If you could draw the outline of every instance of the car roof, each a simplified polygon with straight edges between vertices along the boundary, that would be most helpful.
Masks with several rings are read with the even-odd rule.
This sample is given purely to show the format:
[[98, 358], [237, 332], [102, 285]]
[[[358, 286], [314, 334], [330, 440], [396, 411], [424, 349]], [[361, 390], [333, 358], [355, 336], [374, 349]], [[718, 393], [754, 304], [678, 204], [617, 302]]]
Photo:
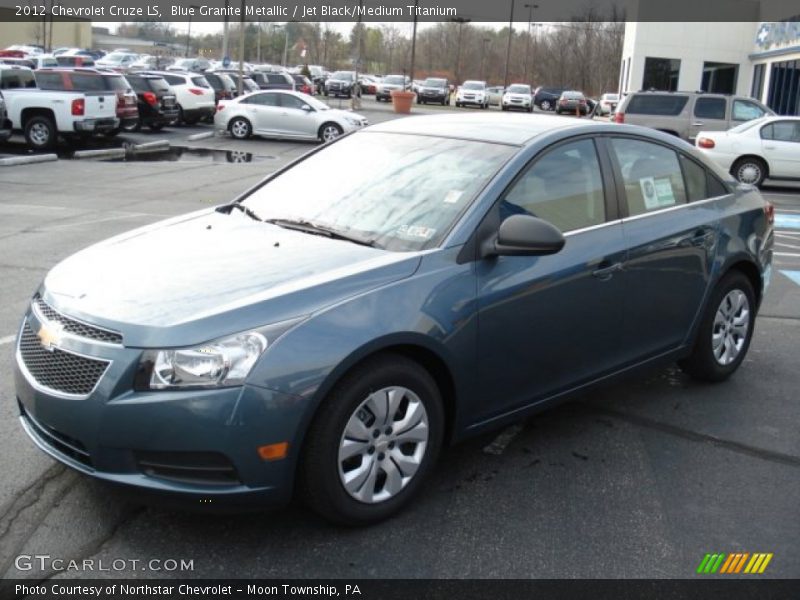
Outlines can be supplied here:
[[414, 117], [389, 121], [371, 126], [371, 131], [425, 135], [466, 139], [515, 145], [523, 145], [539, 135], [555, 130], [588, 125], [584, 121], [551, 115], [511, 114], [500, 113], [478, 114], [467, 113], [463, 114], [431, 115]]

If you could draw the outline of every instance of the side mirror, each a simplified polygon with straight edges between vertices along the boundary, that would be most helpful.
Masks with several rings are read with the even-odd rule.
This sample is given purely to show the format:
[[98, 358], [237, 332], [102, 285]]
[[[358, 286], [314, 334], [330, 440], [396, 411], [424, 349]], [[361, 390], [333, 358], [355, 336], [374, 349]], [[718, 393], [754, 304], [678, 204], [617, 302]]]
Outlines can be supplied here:
[[555, 254], [562, 249], [566, 241], [561, 231], [548, 222], [530, 215], [517, 214], [507, 218], [501, 223], [496, 235], [491, 237], [483, 244], [481, 254], [483, 258], [494, 256], [535, 256]]
[[313, 108], [310, 106], [306, 104], [304, 104], [300, 109], [308, 113], [309, 113], [313, 111]]

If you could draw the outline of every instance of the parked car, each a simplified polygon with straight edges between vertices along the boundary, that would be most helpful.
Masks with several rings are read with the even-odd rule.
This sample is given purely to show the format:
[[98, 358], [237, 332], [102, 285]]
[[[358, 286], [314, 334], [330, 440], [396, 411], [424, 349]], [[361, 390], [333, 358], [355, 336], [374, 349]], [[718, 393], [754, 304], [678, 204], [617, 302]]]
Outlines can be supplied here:
[[23, 133], [29, 147], [35, 150], [47, 150], [55, 145], [60, 134], [67, 138], [76, 136], [83, 137], [98, 133], [107, 133], [119, 128], [119, 120], [116, 116], [117, 95], [110, 91], [79, 91], [41, 90], [36, 87], [36, 80], [32, 70], [16, 66], [0, 65], [0, 89], [4, 95], [8, 117], [12, 123], [12, 128]]
[[329, 76], [325, 83], [324, 92], [325, 96], [335, 96], [333, 97], [343, 96], [350, 98], [353, 92], [353, 86], [355, 82], [355, 71], [336, 71]]
[[447, 79], [434, 77], [425, 79], [420, 89], [417, 99], [417, 104], [427, 104], [431, 102], [435, 102], [444, 105], [449, 105], [451, 100], [450, 84]]
[[488, 102], [490, 106], [492, 105], [499, 106], [501, 105], [501, 101], [505, 91], [503, 86], [492, 86], [487, 88], [487, 92]]
[[129, 66], [129, 71], [154, 70], [167, 69], [174, 62], [172, 58], [163, 56], [144, 54], [146, 55], [139, 55], [137, 59]]
[[2, 92], [0, 92], [0, 143], [5, 141], [12, 135], [12, 123], [8, 118], [6, 104]]
[[314, 95], [314, 88], [313, 84], [310, 79], [302, 75], [298, 74], [294, 74], [290, 76], [293, 78], [296, 91], [309, 95]]
[[11, 65], [32, 69], [36, 69], [36, 63], [33, 57], [20, 58], [12, 57], [0, 57], [0, 64]]
[[95, 65], [99, 67], [108, 68], [120, 71], [126, 71], [130, 66], [136, 62], [138, 55], [133, 53], [116, 51], [106, 55], [102, 58], [95, 61]]
[[63, 67], [92, 67], [96, 66], [95, 60], [91, 56], [80, 55], [62, 54], [55, 57], [58, 66]]
[[505, 111], [518, 109], [533, 112], [533, 97], [531, 87], [526, 84], [511, 84], [502, 97], [501, 110]]
[[574, 114], [578, 113], [585, 116], [589, 113], [589, 109], [587, 100], [583, 93], [579, 91], [564, 91], [557, 101], [555, 110], [557, 114], [561, 114], [565, 112], [569, 114]]
[[732, 174], [739, 182], [760, 186], [766, 178], [778, 181], [800, 181], [800, 117], [780, 116], [771, 116], [751, 120], [725, 132], [715, 131], [699, 131], [695, 142], [698, 149], [721, 167]]
[[456, 93], [456, 98], [455, 103], [456, 107], [461, 107], [469, 105], [475, 105], [484, 109], [488, 108], [489, 103], [485, 81], [480, 81], [468, 80], [463, 83]]
[[211, 68], [211, 63], [207, 59], [200, 57], [195, 58], [183, 58], [175, 60], [171, 65], [167, 67], [167, 70], [197, 72], [197, 73], [205, 71]]
[[[89, 68], [80, 68], [70, 69], [59, 68], [55, 69], [41, 69], [34, 73], [38, 88], [46, 90], [108, 91], [113, 91], [117, 95], [116, 112], [120, 128], [129, 128], [136, 125], [139, 121], [137, 104], [137, 96], [127, 79], [122, 75], [113, 71], [105, 71]], [[119, 128], [106, 133], [113, 134], [118, 133]]]
[[699, 131], [724, 131], [749, 120], [775, 114], [772, 110], [752, 98], [732, 95], [712, 94], [701, 92], [648, 92], [633, 92], [627, 95], [618, 106], [614, 116], [614, 122], [640, 125], [660, 130], [693, 143]]
[[558, 100], [563, 92], [567, 90], [563, 88], [540, 86], [534, 92], [534, 105], [545, 111], [554, 111]]
[[376, 101], [391, 101], [391, 92], [396, 91], [409, 91], [411, 88], [411, 83], [408, 77], [403, 75], [388, 75], [383, 78], [380, 83], [376, 85], [376, 92], [375, 97]]
[[176, 97], [179, 115], [178, 121], [189, 125], [193, 125], [202, 119], [213, 117], [216, 109], [215, 91], [203, 75], [198, 73], [169, 71], [145, 71], [144, 74], [153, 74], [162, 77], [170, 86]]
[[137, 95], [138, 119], [136, 124], [126, 127], [127, 130], [137, 131], [142, 127], [148, 127], [154, 131], [160, 130], [165, 126], [179, 119], [179, 112], [176, 97], [172, 89], [164, 78], [159, 76], [131, 73], [126, 78]]
[[60, 66], [55, 56], [50, 54], [42, 54], [34, 56], [28, 58], [33, 64], [33, 70], [44, 68], [54, 68]]
[[600, 96], [597, 113], [600, 115], [606, 115], [614, 113], [619, 102], [619, 94], [613, 93], [605, 93]]
[[[745, 359], [771, 271], [774, 211], [754, 187], [741, 187], [694, 148], [654, 130], [544, 116], [463, 114], [395, 119], [339, 139], [263, 180], [232, 202], [149, 225], [80, 251], [52, 268], [33, 294], [17, 334], [14, 379], [20, 426], [40, 449], [76, 471], [113, 484], [176, 496], [196, 505], [198, 498], [263, 507], [284, 504], [294, 495], [330, 520], [351, 524], [373, 523], [397, 513], [422, 490], [444, 446], [526, 418], [608, 382], [675, 361], [697, 379], [719, 382], [733, 375]], [[298, 194], [312, 182], [324, 182], [325, 193]], [[291, 92], [260, 92], [251, 96], [291, 96]]]
[[[242, 78], [242, 94], [250, 93], [261, 89], [257, 83], [248, 75], [244, 75]], [[232, 71], [215, 71], [217, 72], [221, 72], [227, 75], [232, 81], [236, 90], [236, 95], [238, 95], [239, 83], [239, 73]]]
[[282, 72], [273, 72], [261, 73], [262, 81], [256, 81], [260, 89], [275, 89], [288, 90], [292, 91], [296, 89], [296, 84], [293, 76], [284, 71]]
[[353, 112], [334, 109], [308, 95], [292, 91], [272, 90], [256, 92], [239, 97], [231, 101], [221, 101], [214, 119], [215, 126], [218, 130], [229, 132], [233, 138], [245, 139], [253, 135], [289, 139], [331, 141], [343, 134], [365, 126], [368, 120]]
[[206, 72], [203, 75], [212, 87], [214, 89], [216, 102], [223, 99], [233, 99], [237, 94], [237, 85], [227, 73], [216, 71], [214, 72]]
[[361, 75], [359, 79], [359, 83], [361, 90], [361, 95], [375, 95], [379, 86], [381, 79], [371, 75]]

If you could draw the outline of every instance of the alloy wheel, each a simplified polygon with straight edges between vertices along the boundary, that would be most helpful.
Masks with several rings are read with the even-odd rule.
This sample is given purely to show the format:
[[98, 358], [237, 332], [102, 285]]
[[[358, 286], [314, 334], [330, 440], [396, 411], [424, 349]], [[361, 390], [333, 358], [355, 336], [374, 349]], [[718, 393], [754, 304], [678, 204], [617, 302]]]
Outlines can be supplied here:
[[351, 497], [363, 503], [374, 504], [386, 501], [396, 496], [414, 477], [424, 458], [429, 439], [429, 423], [427, 411], [419, 396], [409, 389], [401, 386], [393, 386], [380, 389], [370, 394], [358, 407], [348, 421], [339, 444], [338, 461], [340, 482]]
[[749, 331], [750, 309], [748, 298], [740, 289], [732, 289], [723, 299], [716, 313], [712, 330], [712, 348], [715, 359], [719, 364], [724, 366], [732, 363], [739, 355], [746, 342]]
[[323, 128], [322, 134], [322, 138], [324, 142], [329, 142], [334, 140], [340, 136], [341, 134], [340, 130], [334, 125], [328, 125]]

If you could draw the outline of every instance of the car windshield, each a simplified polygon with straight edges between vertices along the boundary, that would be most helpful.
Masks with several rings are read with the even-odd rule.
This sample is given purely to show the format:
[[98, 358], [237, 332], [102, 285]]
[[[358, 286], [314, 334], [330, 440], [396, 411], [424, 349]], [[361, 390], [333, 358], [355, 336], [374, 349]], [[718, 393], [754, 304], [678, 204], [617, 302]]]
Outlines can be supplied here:
[[485, 84], [484, 84], [480, 82], [465, 82], [462, 87], [465, 89], [470, 90], [481, 90], [485, 89]]
[[109, 62], [120, 63], [130, 55], [123, 53], [112, 53], [105, 56], [102, 60], [105, 62]]
[[444, 87], [445, 83], [444, 79], [433, 78], [429, 78], [424, 81], [423, 85], [427, 87]]
[[354, 78], [354, 73], [347, 71], [341, 71], [339, 72], [335, 72], [331, 77], [331, 79], [339, 80], [352, 81]]
[[530, 87], [526, 85], [512, 85], [506, 90], [510, 93], [523, 94], [530, 94]]
[[[370, 240], [375, 246], [394, 251], [414, 251], [429, 248], [439, 244], [458, 218], [488, 181], [515, 151], [513, 147], [489, 143], [413, 135], [363, 132], [347, 137], [310, 156], [254, 192], [242, 202], [261, 219], [283, 219], [310, 222], [341, 233]], [[325, 194], [298, 194], [297, 190], [306, 188], [309, 181], [325, 181]]]
[[404, 85], [405, 81], [403, 76], [388, 76], [384, 79], [384, 83], [394, 85]]

